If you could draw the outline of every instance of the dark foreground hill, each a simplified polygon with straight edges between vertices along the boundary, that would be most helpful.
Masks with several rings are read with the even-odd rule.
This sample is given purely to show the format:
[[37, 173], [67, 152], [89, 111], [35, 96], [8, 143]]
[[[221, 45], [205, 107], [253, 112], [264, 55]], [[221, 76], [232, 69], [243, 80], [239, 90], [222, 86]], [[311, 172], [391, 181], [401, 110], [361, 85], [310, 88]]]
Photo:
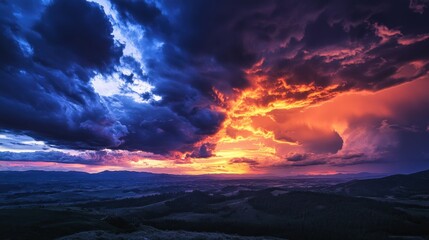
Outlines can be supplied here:
[[32, 171], [28, 172], [0, 172], [0, 239], [186, 239], [309, 239], [313, 240], [374, 239], [429, 239], [429, 208], [424, 203], [428, 201], [421, 197], [409, 202], [398, 201], [390, 197], [403, 195], [422, 196], [427, 192], [428, 171], [407, 175], [397, 175], [376, 179], [353, 181], [339, 184], [331, 179], [297, 179], [221, 180], [204, 177], [165, 175], [130, 172], [105, 172], [97, 174], [91, 174], [75, 172], [53, 172]]

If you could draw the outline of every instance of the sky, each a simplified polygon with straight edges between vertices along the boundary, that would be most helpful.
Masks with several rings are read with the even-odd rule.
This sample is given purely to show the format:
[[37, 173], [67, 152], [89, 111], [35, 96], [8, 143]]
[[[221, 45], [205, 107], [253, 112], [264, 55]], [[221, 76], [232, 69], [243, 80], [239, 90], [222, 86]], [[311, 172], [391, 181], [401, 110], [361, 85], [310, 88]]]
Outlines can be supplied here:
[[125, 170], [180, 174], [254, 174], [274, 176], [285, 176], [367, 172], [374, 173], [407, 173], [429, 169], [429, 0], [423, 0], [311, 0], [307, 1], [291, 0], [203, 0], [39, 0], [0, 1], [0, 170], [71, 170], [93, 172], [108, 170]]

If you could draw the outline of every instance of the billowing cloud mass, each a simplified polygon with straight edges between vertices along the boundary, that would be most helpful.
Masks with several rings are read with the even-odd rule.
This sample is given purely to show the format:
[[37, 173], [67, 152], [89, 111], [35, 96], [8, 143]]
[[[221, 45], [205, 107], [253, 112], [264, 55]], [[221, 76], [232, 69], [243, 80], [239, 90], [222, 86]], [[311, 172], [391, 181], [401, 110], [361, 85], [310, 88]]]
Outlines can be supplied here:
[[261, 173], [282, 175], [363, 171], [384, 172], [406, 172], [429, 167], [429, 82], [429, 19], [428, 2], [419, 0], [377, 1], [275, 1], [243, 1], [209, 0], [205, 1], [65, 0], [46, 1], [1, 1], [0, 9], [0, 158], [3, 162], [20, 161], [127, 167], [131, 169], [155, 169], [159, 171], [189, 173]]

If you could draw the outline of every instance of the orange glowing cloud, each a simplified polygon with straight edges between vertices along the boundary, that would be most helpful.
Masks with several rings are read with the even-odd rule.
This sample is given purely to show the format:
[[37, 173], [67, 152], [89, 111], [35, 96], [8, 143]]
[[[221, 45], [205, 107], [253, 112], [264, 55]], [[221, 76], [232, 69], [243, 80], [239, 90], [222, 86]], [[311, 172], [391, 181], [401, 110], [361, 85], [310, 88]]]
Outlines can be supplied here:
[[[235, 99], [223, 103], [228, 105], [227, 116], [222, 129], [214, 136], [208, 140], [217, 144], [213, 157], [202, 160], [194, 159], [190, 164], [195, 170], [199, 164], [204, 165], [200, 170], [214, 169], [218, 172], [228, 173], [258, 173], [277, 172], [278, 174], [305, 173], [310, 170], [314, 172], [333, 172], [361, 169], [360, 164], [375, 164], [384, 152], [379, 150], [384, 146], [395, 145], [395, 137], [386, 125], [389, 119], [398, 119], [396, 108], [404, 108], [428, 101], [427, 89], [429, 89], [429, 81], [424, 77], [414, 81], [376, 92], [365, 91], [338, 93], [331, 91], [336, 87], [316, 88], [311, 84], [298, 86], [288, 86], [286, 79], [279, 79], [277, 88], [268, 89], [263, 86], [265, 79], [259, 76], [252, 78], [252, 88], [245, 91]], [[296, 100], [288, 98], [288, 94], [295, 91], [310, 91], [309, 97], [302, 100]], [[398, 71], [398, 78], [401, 74], [414, 75], [419, 63], [410, 63], [410, 68]], [[374, 126], [366, 122], [366, 118], [375, 118], [379, 122], [373, 122]], [[251, 75], [262, 63], [258, 63], [255, 67], [247, 72]], [[304, 157], [294, 159], [290, 156], [300, 154]], [[301, 166], [306, 166], [305, 170], [300, 170]]]

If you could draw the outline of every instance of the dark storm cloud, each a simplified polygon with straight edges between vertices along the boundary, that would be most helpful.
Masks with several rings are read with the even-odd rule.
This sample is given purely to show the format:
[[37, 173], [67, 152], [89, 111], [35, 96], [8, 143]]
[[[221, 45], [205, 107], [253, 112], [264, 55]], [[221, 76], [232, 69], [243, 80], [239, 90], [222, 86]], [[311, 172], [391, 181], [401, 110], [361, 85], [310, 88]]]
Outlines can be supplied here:
[[[169, 28], [161, 29], [165, 44], [164, 61], [170, 67], [182, 68], [187, 73], [185, 77], [161, 69], [168, 69], [158, 62], [156, 72], [190, 84], [205, 96], [210, 96], [213, 86], [228, 94], [232, 88], [242, 89], [250, 86], [242, 70], [251, 66], [261, 59], [265, 59], [262, 69], [258, 74], [269, 76], [265, 87], [272, 88], [278, 83], [277, 78], [285, 77], [288, 84], [311, 84], [322, 87], [338, 84], [333, 93], [355, 89], [365, 89], [378, 90], [410, 80], [427, 73], [428, 63], [423, 66], [419, 75], [395, 76], [401, 67], [411, 61], [426, 60], [428, 55], [418, 49], [426, 49], [429, 41], [425, 40], [415, 44], [402, 45], [397, 42], [400, 37], [411, 37], [429, 32], [425, 22], [429, 21], [428, 12], [417, 13], [412, 10], [417, 3], [404, 1], [305, 1], [195, 1], [191, 3], [183, 1], [161, 1], [159, 5], [160, 11], [155, 10], [153, 5], [140, 3], [150, 8], [158, 16], [152, 20], [156, 22], [160, 14], [164, 14], [162, 19], [168, 19]], [[129, 8], [136, 2], [131, 3], [117, 6], [121, 13], [125, 11], [137, 22], [138, 13]], [[306, 99], [312, 91], [300, 93], [289, 93], [287, 97], [297, 99]], [[400, 33], [396, 35], [378, 31], [375, 26], [380, 26], [392, 31], [396, 30]], [[277, 98], [268, 98], [261, 99], [265, 105]], [[329, 94], [315, 99], [319, 101], [334, 96]], [[278, 88], [279, 92], [287, 92], [286, 89]], [[159, 95], [169, 95], [159, 90]], [[145, 23], [150, 30], [152, 23]]]
[[243, 157], [241, 158], [236, 158], [230, 159], [229, 163], [232, 164], [246, 164], [250, 166], [251, 167], [255, 167], [259, 165], [259, 162], [255, 160]]
[[271, 168], [280, 166], [281, 167], [289, 167], [293, 166], [298, 167], [303, 167], [317, 165], [342, 166], [341, 167], [347, 166], [369, 164], [385, 164], [390, 162], [390, 160], [383, 159], [372, 156], [368, 156], [363, 153], [354, 153], [346, 154], [342, 153], [334, 154], [307, 154], [295, 153], [286, 157], [287, 163], [277, 165], [268, 166]]
[[327, 163], [325, 160], [321, 159], [322, 160], [312, 160], [299, 162], [295, 162], [290, 165], [287, 166], [289, 166], [302, 167], [318, 165], [323, 165]]
[[271, 168], [274, 169], [281, 168], [300, 167], [314, 166], [321, 165], [325, 165], [330, 164], [330, 159], [325, 156], [319, 157], [321, 156], [309, 155], [304, 158], [305, 159], [295, 161], [287, 159], [289, 161], [285, 163], [275, 164], [266, 167], [269, 169]]
[[[118, 12], [121, 20], [141, 27], [148, 42], [163, 42], [161, 49], [156, 55], [144, 50], [145, 73], [141, 69], [143, 64], [128, 56], [121, 58], [123, 47], [112, 36], [113, 27], [99, 5], [81, 0], [77, 1], [61, 0], [36, 8], [39, 13], [31, 15], [25, 4], [18, 2], [1, 2], [0, 33], [0, 111], [0, 127], [28, 135], [65, 148], [141, 150], [165, 154], [171, 151], [184, 151], [195, 152], [195, 156], [209, 156], [212, 148], [195, 150], [195, 145], [221, 128], [226, 115], [218, 109], [224, 107], [215, 93], [215, 89], [228, 97], [234, 98], [234, 94], [251, 86], [245, 71], [261, 59], [265, 59], [258, 74], [268, 76], [265, 87], [272, 88], [278, 85], [278, 77], [285, 77], [288, 84], [324, 87], [335, 85], [332, 92], [360, 89], [378, 90], [422, 76], [429, 70], [427, 50], [429, 41], [423, 34], [429, 33], [429, 15], [424, 1], [213, 1], [112, 1], [113, 8]], [[120, 76], [132, 83], [138, 77], [143, 79], [150, 78], [154, 88], [153, 92], [141, 94], [143, 99], [151, 99], [154, 94], [163, 97], [159, 102], [137, 103], [126, 97], [100, 97], [88, 81], [96, 73], [108, 74], [115, 71], [119, 63], [134, 69], [132, 74]], [[306, 129], [300, 136], [280, 135], [279, 139], [299, 141], [310, 153], [334, 153], [342, 148], [343, 141], [337, 132], [311, 132], [319, 138], [308, 137]], [[399, 74], [402, 66], [414, 61], [421, 61], [422, 65], [415, 74]], [[288, 93], [287, 98], [304, 99], [313, 92]], [[268, 97], [261, 100], [266, 104], [277, 99]], [[279, 92], [289, 92], [285, 89], [278, 88]], [[142, 50], [147, 46], [138, 45]]]
[[120, 109], [112, 109], [112, 113], [123, 125], [127, 126], [127, 134], [121, 138], [124, 142], [116, 148], [118, 149], [137, 150], [142, 150], [164, 155], [170, 151], [192, 151], [195, 149], [194, 144], [204, 139], [207, 135], [216, 133], [224, 117], [224, 115], [206, 108], [198, 109], [174, 109], [174, 105], [161, 105], [139, 104], [128, 98], [118, 97], [112, 101], [118, 101], [122, 104], [127, 107], [126, 110]]
[[56, 151], [49, 151], [23, 152], [19, 153], [15, 152], [2, 151], [0, 154], [0, 161], [39, 161], [49, 162], [70, 163], [79, 163], [84, 164], [95, 165], [99, 164], [95, 160], [91, 159], [85, 159], [79, 156], [73, 156], [62, 152]]
[[12, 152], [10, 151], [0, 151], [0, 161], [4, 161], [45, 162], [53, 162], [69, 164], [101, 165], [118, 166], [125, 166], [134, 161], [139, 161], [143, 158], [150, 158], [154, 160], [167, 160], [162, 156], [138, 151], [134, 152], [118, 150], [119, 151], [105, 150], [95, 150], [97, 151], [90, 150], [75, 152], [73, 155], [62, 151], [51, 150], [49, 151]]
[[[208, 108], [211, 101], [203, 99], [199, 90], [173, 81], [167, 81], [160, 85], [158, 92], [162, 93], [163, 103], [156, 105], [138, 104], [127, 98], [101, 99], [87, 81], [94, 75], [93, 70], [108, 72], [113, 71], [108, 67], [117, 64], [123, 47], [115, 43], [112, 34], [112, 26], [99, 5], [82, 1], [56, 1], [47, 6], [32, 28], [27, 29], [19, 25], [19, 20], [11, 14], [1, 24], [2, 42], [1, 73], [1, 90], [0, 107], [3, 113], [1, 117], [0, 127], [13, 131], [25, 133], [38, 139], [62, 148], [87, 149], [115, 148], [133, 150], [141, 150], [165, 154], [172, 150], [187, 151], [194, 149], [193, 144], [208, 135], [216, 133], [225, 116]], [[141, 67], [134, 58], [124, 57], [122, 61], [127, 66], [135, 70]], [[12, 8], [22, 11], [23, 6], [17, 6], [3, 2], [2, 9], [5, 13]], [[32, 53], [26, 55], [24, 46], [20, 45], [19, 38], [26, 42]], [[116, 104], [126, 107], [118, 109], [109, 107]], [[141, 72], [135, 71], [139, 77], [145, 77]], [[133, 75], [128, 75], [129, 81], [133, 81]]]
[[22, 57], [20, 53], [21, 51], [17, 43], [12, 37], [12, 30], [13, 32], [12, 26], [7, 26], [4, 22], [0, 27], [0, 52], [2, 57], [0, 59], [0, 64], [3, 66], [16, 63], [20, 61]]
[[341, 156], [341, 159], [349, 160], [350, 159], [354, 159], [361, 158], [365, 156], [365, 154], [361, 153], [354, 153], [356, 154], [352, 154]]
[[99, 96], [93, 92], [92, 88], [87, 81], [92, 74], [92, 68], [101, 69], [117, 59], [121, 48], [114, 45], [111, 25], [98, 5], [88, 3], [84, 1], [55, 1], [42, 12], [40, 18], [30, 24], [18, 18], [27, 11], [25, 3], [16, 2], [10, 3], [4, 2], [0, 3], [3, 16], [1, 23], [2, 34], [1, 41], [7, 43], [8, 51], [5, 55], [1, 54], [0, 80], [0, 108], [2, 113], [0, 117], [0, 127], [21, 133], [26, 133], [38, 140], [44, 140], [48, 143], [62, 147], [81, 148], [97, 148], [117, 146], [121, 143], [120, 139], [126, 132], [126, 128], [113, 118], [106, 107], [101, 104]]
[[291, 154], [291, 155], [286, 157], [287, 161], [298, 162], [298, 161], [302, 161], [308, 158], [308, 155], [307, 154], [293, 153], [295, 154]]
[[132, 0], [112, 0], [111, 2], [114, 4], [121, 17], [125, 18], [129, 20], [135, 21], [143, 25], [154, 23], [157, 18], [162, 16], [160, 10], [155, 5], [148, 3], [144, 0], [140, 1]]
[[[118, 61], [122, 53], [121, 47], [115, 45], [112, 34], [112, 26], [107, 17], [104, 13], [99, 5], [95, 3], [89, 3], [83, 0], [72, 1], [62, 0], [57, 0], [47, 7], [41, 18], [34, 28], [40, 35], [41, 39], [37, 39], [35, 43], [35, 58], [43, 63], [60, 68], [62, 67], [55, 64], [61, 63], [65, 65], [78, 64], [83, 67], [88, 67], [101, 69], [105, 69]], [[40, 44], [37, 40], [41, 40]]]
[[119, 148], [131, 150], [143, 150], [156, 153], [165, 153], [171, 150], [182, 150], [180, 151], [190, 150], [195, 142], [196, 142], [203, 138], [197, 134], [198, 129], [194, 126], [185, 118], [179, 115], [167, 107], [137, 104], [129, 99], [122, 99], [122, 104], [126, 104], [127, 110], [123, 112], [120, 108], [115, 114], [124, 125], [128, 126], [128, 134], [123, 137], [124, 143]]
[[[429, 42], [425, 39], [410, 45], [400, 44], [399, 38], [407, 36], [417, 39], [417, 35], [429, 32], [428, 26], [424, 23], [429, 21], [429, 14], [425, 12], [421, 14], [415, 13], [408, 8], [409, 1], [352, 1], [342, 2], [330, 1], [320, 7], [316, 17], [300, 25], [301, 38], [284, 39], [287, 43], [285, 48], [279, 48], [266, 56], [262, 70], [259, 74], [268, 76], [267, 85], [273, 88], [277, 82], [276, 78], [285, 77], [287, 84], [311, 84], [324, 87], [338, 83], [336, 91], [339, 92], [351, 89], [363, 89], [378, 90], [407, 81], [412, 80], [427, 73], [428, 64], [424, 63], [419, 74], [413, 75], [396, 76], [402, 66], [413, 61], [428, 61], [428, 55], [420, 49], [429, 49]], [[287, 97], [301, 99], [306, 98], [311, 92], [298, 95], [289, 94]], [[291, 25], [290, 22], [285, 21], [284, 25]], [[279, 89], [278, 91], [286, 91], [286, 89]], [[303, 21], [297, 18], [298, 22]]]
[[[235, 3], [223, 1], [210, 1], [176, 2], [168, 1], [159, 3], [161, 10], [157, 10], [153, 5], [143, 2], [125, 1], [115, 1], [114, 4], [121, 15], [130, 21], [142, 24], [147, 30], [164, 43], [162, 56], [156, 56], [148, 61], [152, 73], [169, 81], [177, 81], [181, 84], [186, 83], [204, 96], [212, 100], [213, 87], [230, 94], [233, 87], [241, 89], [248, 86], [248, 82], [243, 73], [242, 68], [249, 67], [257, 60], [256, 53], [251, 51], [244, 43], [242, 32], [234, 22], [236, 12], [240, 16], [247, 13], [240, 2]], [[168, 97], [170, 93], [162, 91], [166, 88], [155, 82], [157, 94]], [[255, 9], [264, 5], [260, 2], [246, 2], [245, 4]], [[145, 16], [132, 8], [145, 8], [144, 12], [150, 12]], [[147, 17], [151, 19], [142, 19]]]
[[117, 146], [121, 143], [120, 137], [126, 132], [126, 128], [112, 118], [105, 107], [99, 104], [99, 97], [88, 90], [89, 86], [78, 79], [69, 78], [60, 72], [52, 72], [40, 67], [34, 67], [30, 72], [18, 72], [12, 73], [3, 71], [0, 73], [1, 83], [1, 89], [0, 108], [2, 112], [0, 126], [18, 133], [23, 132], [39, 140], [43, 140], [53, 145], [76, 148], [97, 148]]
[[[221, 65], [229, 65], [245, 67], [253, 63], [256, 59], [255, 53], [253, 53], [246, 48], [241, 30], [235, 20], [238, 15], [238, 20], [246, 14], [246, 10], [256, 9], [265, 5], [261, 2], [251, 1], [247, 1], [245, 8], [241, 2], [219, 1], [193, 1], [192, 3], [184, 1], [169, 2], [165, 0], [164, 5], [168, 12], [178, 8], [180, 12], [175, 21], [171, 21], [171, 24], [175, 30], [171, 40], [183, 50], [195, 56], [208, 56], [212, 57]], [[225, 33], [230, 34], [226, 40]]]
[[190, 157], [195, 158], [208, 158], [214, 156], [213, 152], [216, 147], [216, 144], [212, 143], [204, 143], [196, 149], [191, 153]]
[[389, 163], [389, 161], [384, 159], [355, 159], [357, 160], [345, 161], [339, 161], [335, 163], [331, 164], [335, 166], [340, 166], [342, 167], [347, 166], [372, 164], [385, 164]]

